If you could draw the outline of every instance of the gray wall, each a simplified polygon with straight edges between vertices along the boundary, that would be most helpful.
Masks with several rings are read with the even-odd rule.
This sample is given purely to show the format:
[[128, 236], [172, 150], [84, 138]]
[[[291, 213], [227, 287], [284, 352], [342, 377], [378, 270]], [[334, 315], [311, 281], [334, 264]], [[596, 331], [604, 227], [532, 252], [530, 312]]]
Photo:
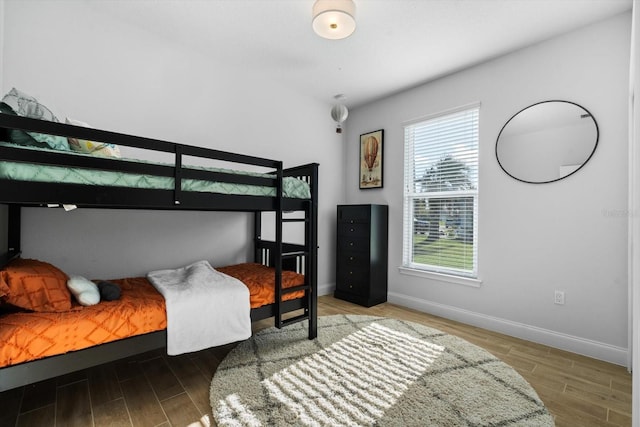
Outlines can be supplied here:
[[[386, 203], [390, 204], [389, 269], [389, 300], [406, 306], [622, 364], [627, 363], [627, 96], [629, 77], [630, 17], [629, 13], [525, 49], [354, 110], [349, 117], [347, 137], [347, 199], [349, 203]], [[403, 122], [480, 101], [479, 252], [480, 288], [447, 282], [437, 277], [426, 278], [401, 274], [398, 269], [402, 262]], [[502, 126], [514, 113], [531, 104], [550, 99], [568, 100], [582, 105], [592, 112], [600, 127], [600, 143], [591, 161], [575, 175], [556, 183], [541, 185], [526, 184], [512, 179], [501, 170], [495, 158], [495, 140]], [[384, 189], [358, 191], [358, 135], [381, 128], [385, 130]], [[554, 305], [555, 289], [566, 292], [566, 305]]]

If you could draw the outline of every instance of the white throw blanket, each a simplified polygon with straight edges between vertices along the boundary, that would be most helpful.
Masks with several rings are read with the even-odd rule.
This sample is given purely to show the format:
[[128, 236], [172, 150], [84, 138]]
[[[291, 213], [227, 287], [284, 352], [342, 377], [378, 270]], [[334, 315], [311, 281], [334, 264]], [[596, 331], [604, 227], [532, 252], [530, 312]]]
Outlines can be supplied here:
[[174, 355], [195, 351], [247, 339], [251, 336], [250, 303], [249, 290], [241, 281], [217, 271], [206, 261], [199, 261], [182, 268], [153, 271], [146, 276], [165, 299], [167, 316], [167, 354]]

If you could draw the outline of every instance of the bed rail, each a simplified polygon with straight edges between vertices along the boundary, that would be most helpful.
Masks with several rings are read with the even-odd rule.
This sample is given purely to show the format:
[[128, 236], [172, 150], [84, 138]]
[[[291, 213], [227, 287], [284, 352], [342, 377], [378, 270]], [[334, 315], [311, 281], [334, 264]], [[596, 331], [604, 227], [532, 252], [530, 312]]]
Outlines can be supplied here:
[[[156, 151], [175, 153], [176, 147], [182, 147], [184, 155], [200, 157], [267, 167], [277, 167], [278, 161], [208, 148], [199, 147], [183, 144], [98, 129], [72, 125], [58, 122], [52, 122], [5, 114], [0, 114], [0, 129], [17, 129], [30, 132], [34, 132], [115, 144]], [[6, 134], [1, 136], [6, 140]]]
[[[169, 209], [182, 204], [185, 209], [212, 210], [277, 210], [276, 197], [188, 192], [182, 191], [182, 182], [187, 179], [211, 181], [234, 184], [244, 184], [277, 188], [282, 186], [283, 165], [281, 161], [201, 147], [60, 123], [39, 120], [0, 113], [0, 140], [8, 141], [8, 131], [14, 129], [114, 144], [163, 153], [170, 153], [173, 157], [173, 164], [160, 164], [136, 161], [131, 159], [118, 159], [98, 157], [63, 151], [27, 149], [9, 145], [0, 145], [0, 161], [7, 161], [78, 168], [102, 171], [132, 173], [152, 176], [173, 178], [173, 190], [154, 190], [134, 188], [84, 185], [59, 183], [36, 183], [21, 181], [18, 188], [8, 189], [14, 181], [6, 180], [0, 191], [0, 203], [16, 203], [26, 205], [49, 203], [65, 203], [97, 207], [123, 207], [153, 209]], [[243, 173], [228, 173], [222, 169], [206, 170], [198, 166], [185, 166], [185, 157], [196, 158], [198, 163], [210, 163], [213, 168], [221, 162], [229, 162], [232, 167], [243, 170], [251, 169], [258, 172], [257, 168], [274, 172], [269, 176], [255, 176]]]

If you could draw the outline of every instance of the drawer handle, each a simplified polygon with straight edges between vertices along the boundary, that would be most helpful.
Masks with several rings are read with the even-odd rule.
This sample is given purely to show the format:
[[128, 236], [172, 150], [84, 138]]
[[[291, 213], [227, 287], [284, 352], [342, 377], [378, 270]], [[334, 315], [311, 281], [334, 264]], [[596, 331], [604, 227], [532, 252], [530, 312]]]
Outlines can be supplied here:
[[353, 246], [353, 242], [350, 242], [349, 245], [352, 246]]
[[353, 232], [354, 232], [354, 228], [351, 228], [350, 231]]
[[353, 285], [349, 285], [349, 288], [352, 289], [353, 287]]
[[351, 220], [350, 223], [353, 224], [354, 222], [355, 221]]
[[350, 255], [349, 260], [353, 260], [354, 259], [352, 255], [351, 257]]
[[353, 273], [353, 271], [350, 271], [349, 274], [352, 275]]

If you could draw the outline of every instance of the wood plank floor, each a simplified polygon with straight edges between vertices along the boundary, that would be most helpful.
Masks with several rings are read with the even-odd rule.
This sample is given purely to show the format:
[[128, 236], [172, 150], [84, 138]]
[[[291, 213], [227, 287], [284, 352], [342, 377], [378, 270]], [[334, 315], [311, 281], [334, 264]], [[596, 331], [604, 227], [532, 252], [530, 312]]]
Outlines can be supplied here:
[[[0, 426], [36, 426], [40, 427], [83, 426], [199, 426], [214, 425], [209, 404], [209, 385], [215, 369], [234, 346], [230, 345], [181, 356], [167, 357], [163, 350], [154, 351], [9, 391], [0, 394]], [[631, 376], [625, 368], [400, 307], [386, 303], [368, 309], [326, 296], [319, 297], [319, 314], [326, 315], [346, 313], [385, 316], [421, 323], [460, 337], [486, 349], [512, 366], [531, 383], [554, 416], [558, 427], [595, 426], [631, 426]], [[271, 320], [254, 323], [255, 331], [271, 325]]]

